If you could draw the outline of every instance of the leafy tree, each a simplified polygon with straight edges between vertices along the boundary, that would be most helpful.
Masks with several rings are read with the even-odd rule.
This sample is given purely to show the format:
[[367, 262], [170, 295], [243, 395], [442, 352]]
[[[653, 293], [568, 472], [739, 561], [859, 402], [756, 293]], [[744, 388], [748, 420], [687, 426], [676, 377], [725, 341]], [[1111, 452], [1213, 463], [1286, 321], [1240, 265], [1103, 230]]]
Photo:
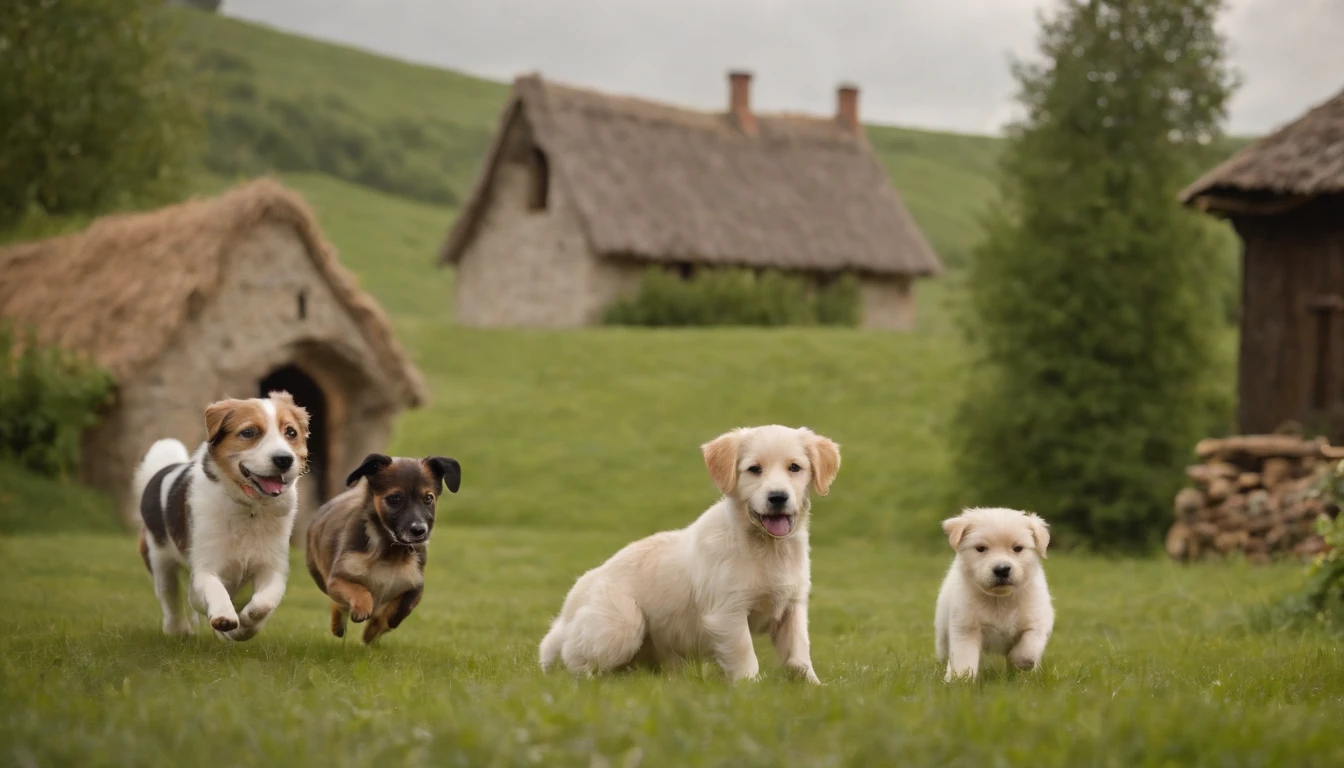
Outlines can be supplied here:
[[198, 126], [190, 101], [186, 69], [180, 62], [169, 14], [161, 0], [9, 0], [0, 16], [0, 226], [9, 225], [34, 207], [53, 214], [95, 212], [130, 201], [170, 196], [182, 180], [185, 159], [193, 152]]
[[1210, 226], [1176, 204], [1177, 192], [1213, 160], [1234, 78], [1226, 62], [1225, 42], [1214, 26], [1224, 0], [1062, 0], [1041, 24], [1039, 61], [1013, 63], [1023, 118], [1010, 129], [998, 201], [987, 217], [986, 237], [969, 267], [966, 327], [976, 352], [953, 430], [970, 503], [1020, 506], [1040, 512], [1051, 521], [1059, 541], [1102, 548], [1143, 547], [1159, 534], [1193, 445], [1215, 416], [1228, 417], [1231, 403], [1211, 396], [1223, 312], [1217, 286], [1225, 270]]

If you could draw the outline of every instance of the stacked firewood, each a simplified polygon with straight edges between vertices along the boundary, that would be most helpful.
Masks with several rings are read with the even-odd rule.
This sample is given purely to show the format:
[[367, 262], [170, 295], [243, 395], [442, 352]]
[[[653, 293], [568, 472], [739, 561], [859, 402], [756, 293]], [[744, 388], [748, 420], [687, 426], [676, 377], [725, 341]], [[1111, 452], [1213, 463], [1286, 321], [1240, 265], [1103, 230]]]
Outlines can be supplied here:
[[1325, 542], [1313, 532], [1316, 519], [1322, 515], [1333, 517], [1339, 510], [1320, 490], [1337, 460], [1344, 457], [1344, 448], [1331, 446], [1323, 440], [1308, 440], [1297, 436], [1276, 434], [1240, 436], [1200, 441], [1195, 450], [1201, 462], [1186, 469], [1193, 485], [1178, 492], [1174, 503], [1175, 523], [1166, 536], [1166, 552], [1174, 559], [1190, 561], [1242, 553], [1252, 562], [1267, 563], [1276, 557], [1309, 557], [1325, 549]]

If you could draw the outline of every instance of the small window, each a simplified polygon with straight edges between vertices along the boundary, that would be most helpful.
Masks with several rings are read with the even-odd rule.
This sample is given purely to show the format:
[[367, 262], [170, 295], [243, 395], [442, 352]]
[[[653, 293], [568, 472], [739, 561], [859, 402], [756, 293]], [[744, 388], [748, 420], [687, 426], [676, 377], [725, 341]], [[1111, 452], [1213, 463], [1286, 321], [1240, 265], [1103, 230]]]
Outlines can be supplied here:
[[297, 315], [299, 320], [303, 320], [306, 319], [306, 292], [300, 291], [297, 296]]
[[528, 209], [532, 211], [542, 211], [547, 210], [549, 186], [549, 165], [545, 153], [539, 148], [533, 147], [529, 156], [529, 186]]

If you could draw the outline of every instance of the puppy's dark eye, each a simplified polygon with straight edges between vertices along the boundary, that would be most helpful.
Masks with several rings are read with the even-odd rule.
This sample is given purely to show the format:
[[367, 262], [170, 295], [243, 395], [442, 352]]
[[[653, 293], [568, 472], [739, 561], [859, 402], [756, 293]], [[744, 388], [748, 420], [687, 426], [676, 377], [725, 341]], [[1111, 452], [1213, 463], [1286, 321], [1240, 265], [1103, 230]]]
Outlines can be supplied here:
[[252, 439], [258, 436], [258, 430], [252, 427], [247, 427], [238, 433], [240, 438], [247, 439]]
[[977, 552], [983, 553], [987, 551], [988, 547], [984, 545], [980, 545], [975, 548]]
[[292, 426], [287, 428], [285, 433], [287, 438], [293, 439], [298, 437], [298, 433], [296, 429]]
[[403, 499], [402, 494], [397, 493], [387, 495], [384, 500], [387, 505], [395, 507], [401, 505]]
[[800, 465], [796, 463], [791, 463], [788, 468], [791, 473], [799, 473], [802, 469]]
[[425, 504], [430, 505], [434, 504], [435, 498], [433, 494], [425, 494], [424, 499]]
[[762, 468], [758, 465], [752, 465], [748, 467], [747, 471], [755, 475], [760, 475], [762, 472]]
[[1019, 553], [1023, 551], [1024, 547], [1021, 545], [1016, 545], [1013, 549], [1014, 552]]

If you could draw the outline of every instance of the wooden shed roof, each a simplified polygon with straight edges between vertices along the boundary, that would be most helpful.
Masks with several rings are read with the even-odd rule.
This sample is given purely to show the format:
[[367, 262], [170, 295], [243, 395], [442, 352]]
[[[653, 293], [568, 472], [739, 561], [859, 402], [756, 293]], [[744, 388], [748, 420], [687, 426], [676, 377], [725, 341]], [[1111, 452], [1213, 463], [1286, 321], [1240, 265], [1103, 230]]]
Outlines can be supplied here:
[[935, 275], [944, 269], [861, 132], [828, 118], [758, 114], [754, 136], [741, 130], [730, 114], [703, 112], [557, 84], [533, 75], [518, 78], [474, 191], [441, 250], [442, 262], [456, 262], [472, 237], [486, 205], [507, 132], [516, 120], [526, 120], [539, 147], [545, 151], [553, 183], [562, 184], [575, 204], [590, 245], [597, 253], [648, 260], [822, 271], [853, 270], [880, 274]]
[[1303, 116], [1246, 147], [1202, 176], [1179, 194], [1181, 202], [1214, 212], [1233, 213], [1265, 208], [1265, 201], [1298, 202], [1322, 195], [1344, 193], [1344, 90]]
[[120, 378], [159, 356], [190, 317], [191, 304], [214, 297], [221, 285], [225, 255], [244, 233], [264, 222], [277, 222], [294, 228], [314, 266], [368, 340], [405, 406], [417, 406], [427, 399], [426, 383], [395, 336], [391, 323], [375, 300], [358, 288], [356, 278], [339, 263], [335, 249], [323, 236], [312, 212], [300, 196], [271, 179], [261, 179], [240, 186], [216, 198], [194, 200], [152, 211], [104, 217], [78, 233], [0, 249], [0, 315], [34, 328], [41, 340], [83, 353]]

